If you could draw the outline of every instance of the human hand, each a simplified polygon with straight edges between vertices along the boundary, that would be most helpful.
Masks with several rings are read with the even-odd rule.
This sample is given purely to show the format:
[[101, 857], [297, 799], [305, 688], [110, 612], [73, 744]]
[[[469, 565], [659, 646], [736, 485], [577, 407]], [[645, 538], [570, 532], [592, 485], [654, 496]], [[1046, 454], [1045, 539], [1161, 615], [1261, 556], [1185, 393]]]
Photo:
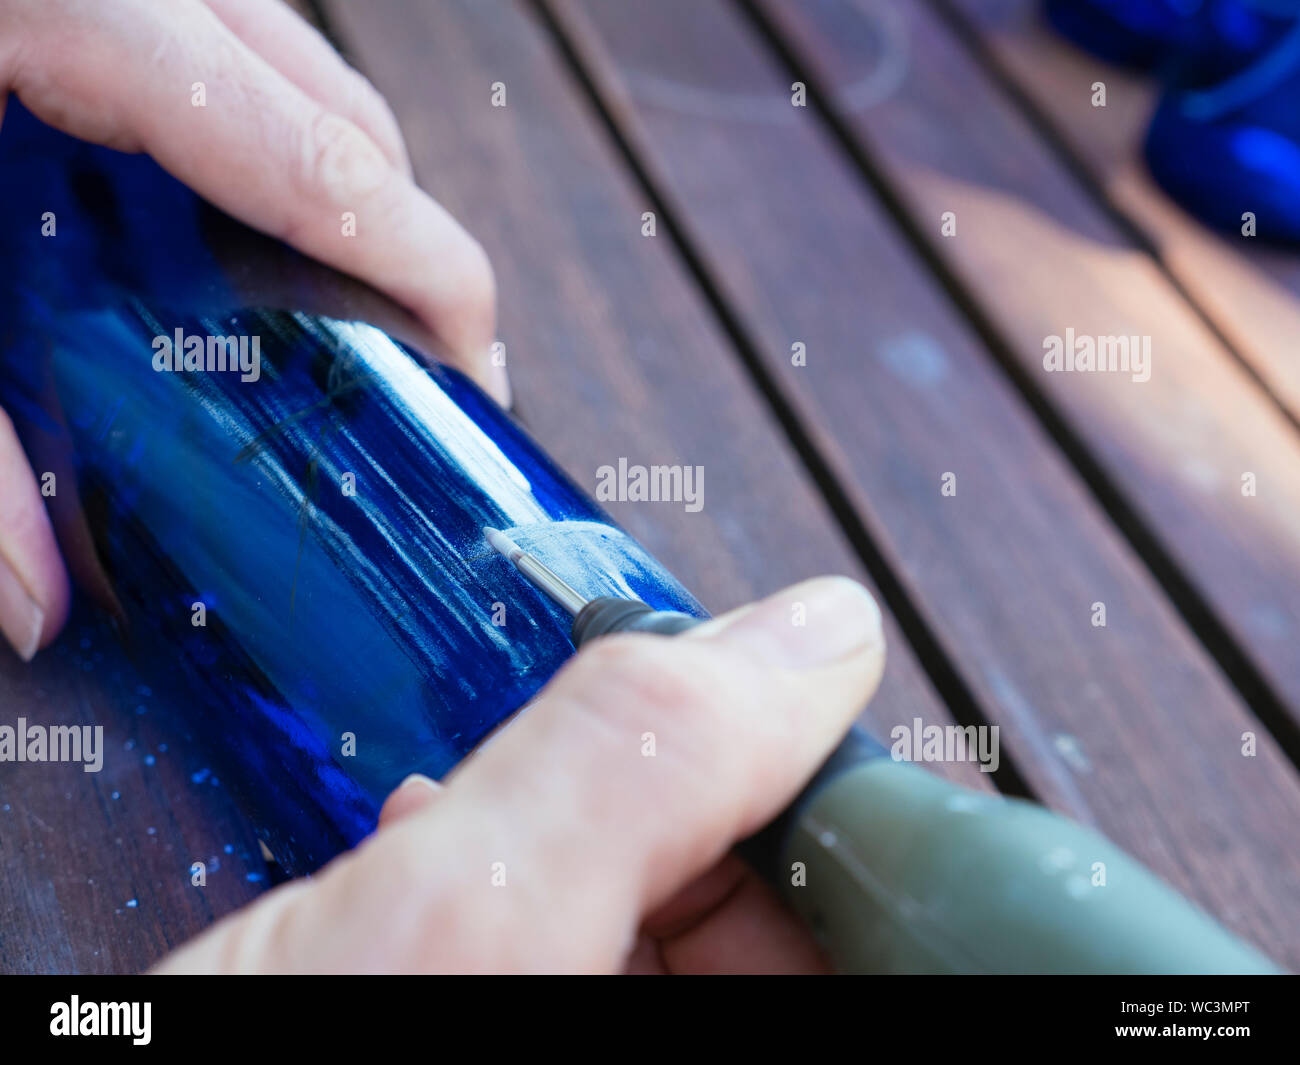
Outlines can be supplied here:
[[[128, 152], [145, 152], [218, 208], [371, 285], [413, 313], [425, 335], [411, 338], [463, 370], [504, 404], [510, 400], [506, 373], [487, 358], [495, 328], [495, 285], [484, 251], [438, 204], [413, 184], [403, 138], [385, 102], [318, 34], [277, 0], [0, 0], [0, 114], [11, 90], [41, 120], [77, 137]], [[0, 409], [0, 631], [24, 660], [53, 640], [67, 615], [69, 581], [37, 483], [9, 418]], [[356, 217], [355, 234], [344, 236], [343, 211]], [[202, 83], [206, 106], [193, 105], [194, 83]]]
[[[818, 578], [671, 638], [627, 634], [604, 638], [583, 651], [555, 677], [532, 706], [459, 767], [441, 789], [423, 777], [407, 781], [387, 800], [375, 835], [310, 879], [282, 885], [163, 960], [159, 972], [358, 972], [471, 971], [692, 972], [824, 972], [826, 963], [797, 919], [729, 849], [770, 820], [792, 799], [838, 742], [879, 682], [885, 658], [880, 611], [863, 587], [843, 578]], [[803, 606], [807, 624], [794, 625], [796, 603]]]

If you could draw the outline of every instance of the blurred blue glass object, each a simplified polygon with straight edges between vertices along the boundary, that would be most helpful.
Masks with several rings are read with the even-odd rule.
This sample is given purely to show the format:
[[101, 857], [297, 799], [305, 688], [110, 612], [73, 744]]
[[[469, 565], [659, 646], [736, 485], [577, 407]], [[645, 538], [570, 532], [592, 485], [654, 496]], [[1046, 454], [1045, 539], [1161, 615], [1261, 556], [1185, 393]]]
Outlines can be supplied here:
[[1152, 174], [1169, 195], [1200, 220], [1225, 231], [1240, 233], [1251, 215], [1258, 238], [1284, 244], [1300, 243], [1300, 25], [1298, 21], [1284, 38], [1246, 69], [1210, 88], [1171, 89], [1160, 104], [1147, 135], [1145, 151]]
[[1050, 25], [1076, 45], [1109, 62], [1154, 72], [1183, 84], [1207, 84], [1240, 71], [1287, 31], [1300, 7], [1296, 0], [1046, 0], [1044, 10]]
[[1145, 155], [1153, 177], [1174, 200], [1203, 222], [1219, 229], [1282, 244], [1300, 242], [1300, 0], [1045, 0], [1045, 12], [1050, 23], [1075, 44], [1108, 61], [1154, 71], [1168, 83], [1145, 140]]

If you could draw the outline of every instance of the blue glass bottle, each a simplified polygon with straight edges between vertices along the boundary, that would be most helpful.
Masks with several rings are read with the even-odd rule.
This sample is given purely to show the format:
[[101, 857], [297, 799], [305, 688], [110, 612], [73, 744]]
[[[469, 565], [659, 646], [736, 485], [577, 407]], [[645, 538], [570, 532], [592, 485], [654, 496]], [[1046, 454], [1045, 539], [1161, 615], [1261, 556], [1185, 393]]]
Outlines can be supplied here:
[[[37, 471], [68, 462], [135, 654], [145, 663], [180, 660], [189, 686], [182, 712], [233, 783], [259, 834], [288, 872], [309, 872], [372, 830], [384, 797], [411, 771], [441, 777], [535, 693], [572, 652], [568, 619], [484, 544], [482, 527], [499, 526], [582, 593], [634, 595], [655, 607], [703, 614], [699, 604], [559, 470], [506, 413], [454, 370], [424, 367], [399, 343], [370, 325], [301, 312], [342, 280], [217, 213], [147, 160], [81, 144], [41, 125], [11, 100], [0, 137], [0, 258], [6, 277], [0, 348], [0, 404], [15, 418]], [[264, 296], [249, 277], [273, 275], [277, 296]]]

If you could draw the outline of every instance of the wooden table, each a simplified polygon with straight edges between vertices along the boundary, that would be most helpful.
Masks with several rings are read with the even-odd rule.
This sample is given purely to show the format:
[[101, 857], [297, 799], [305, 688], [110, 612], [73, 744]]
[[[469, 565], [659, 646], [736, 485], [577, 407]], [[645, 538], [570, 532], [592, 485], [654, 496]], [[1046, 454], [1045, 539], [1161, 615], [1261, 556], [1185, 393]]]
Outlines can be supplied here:
[[[1300, 352], [1300, 256], [1204, 232], [1155, 190], [1136, 151], [1157, 90], [1072, 50], [1039, 25], [1034, 0], [368, 0], [332, 0], [307, 12], [389, 99], [407, 136], [418, 179], [485, 243], [498, 273], [501, 324], [522, 418], [578, 481], [594, 489], [597, 466], [618, 460], [706, 466], [707, 504], [696, 514], [668, 502], [613, 505], [614, 515], [717, 611], [819, 572], [849, 573], [873, 586], [887, 607], [891, 648], [885, 686], [864, 716], [878, 733], [911, 721], [1000, 725], [1003, 765], [991, 778], [961, 764], [935, 767], [972, 785], [1032, 796], [1097, 827], [1288, 968], [1300, 960]], [[0, 968], [9, 971], [138, 970], [271, 882], [251, 833], [193, 745], [153, 723], [147, 694], [96, 620], [84, 611], [30, 669], [6, 654], [0, 666], [5, 721], [37, 705], [48, 719], [104, 723], [112, 759], [103, 774], [0, 772]], [[1044, 372], [1044, 339], [1074, 333], [1151, 337], [1151, 377]], [[202, 890], [188, 879], [193, 859], [219, 860]], [[1107, 107], [1089, 104], [1096, 80], [1107, 82]], [[494, 83], [506, 86], [506, 107], [492, 107]]]

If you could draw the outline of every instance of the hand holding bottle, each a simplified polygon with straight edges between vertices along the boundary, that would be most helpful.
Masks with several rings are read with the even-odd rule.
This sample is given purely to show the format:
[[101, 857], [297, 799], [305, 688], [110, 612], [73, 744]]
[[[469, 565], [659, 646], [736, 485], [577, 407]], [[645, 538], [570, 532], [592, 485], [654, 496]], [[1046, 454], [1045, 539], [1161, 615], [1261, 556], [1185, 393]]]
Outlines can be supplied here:
[[[225, 212], [384, 292], [414, 314], [427, 334], [425, 346], [466, 372], [500, 401], [509, 402], [505, 368], [489, 365], [488, 352], [495, 329], [495, 291], [491, 268], [480, 246], [438, 204], [414, 185], [402, 136], [385, 102], [319, 35], [278, 0], [124, 0], [111, 4], [73, 0], [0, 0], [0, 114], [10, 91], [41, 120], [82, 139], [131, 152], [144, 152]], [[54, 638], [68, 611], [68, 580], [38, 486], [8, 417], [0, 409], [0, 632], [25, 660]]]

